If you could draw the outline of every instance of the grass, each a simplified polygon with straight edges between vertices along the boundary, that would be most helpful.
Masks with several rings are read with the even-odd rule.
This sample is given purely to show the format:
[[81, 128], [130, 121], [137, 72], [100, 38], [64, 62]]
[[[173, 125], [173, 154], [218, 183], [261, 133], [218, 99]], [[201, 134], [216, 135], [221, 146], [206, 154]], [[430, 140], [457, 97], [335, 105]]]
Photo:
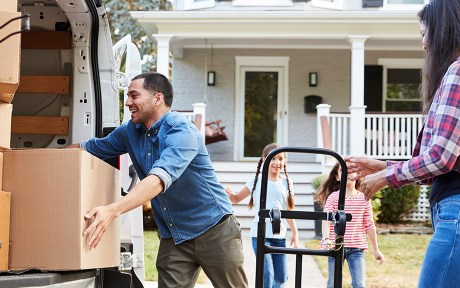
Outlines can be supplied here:
[[158, 276], [156, 266], [155, 266], [159, 244], [159, 240], [156, 231], [144, 230], [144, 250], [145, 272], [145, 281], [158, 281]]
[[[371, 248], [366, 255], [366, 287], [373, 288], [390, 287], [394, 288], [403, 287], [417, 287], [420, 269], [425, 251], [429, 241], [432, 235], [404, 234], [386, 234], [384, 235], [378, 235], [379, 245], [380, 251], [385, 255], [385, 262], [381, 266], [375, 259]], [[327, 278], [327, 257], [319, 256], [313, 256], [324, 276]], [[344, 263], [343, 270], [343, 287], [351, 287], [351, 280], [348, 266]], [[306, 242], [306, 247], [310, 248], [317, 249], [319, 242], [318, 240], [310, 240]]]
[[[407, 287], [417, 287], [417, 283], [422, 260], [431, 235], [405, 234], [387, 234], [383, 235], [378, 235], [379, 247], [385, 258], [385, 263], [381, 265], [376, 261], [371, 250], [366, 255], [367, 288], [375, 288], [390, 287], [394, 288]], [[159, 243], [156, 231], [145, 231], [144, 236], [145, 276], [147, 281], [157, 281], [158, 277], [155, 265]], [[327, 277], [327, 257], [313, 256], [324, 276]], [[343, 288], [351, 287], [351, 280], [348, 267], [345, 263], [343, 269]], [[304, 244], [309, 248], [317, 249], [319, 242], [318, 240], [309, 240]], [[204, 283], [207, 278], [202, 271], [197, 283]]]
[[[156, 262], [159, 245], [160, 242], [156, 231], [144, 230], [144, 244], [145, 278], [146, 281], [158, 281], [158, 275], [156, 267]], [[207, 279], [207, 278], [202, 270], [197, 281], [197, 283], [203, 284]]]

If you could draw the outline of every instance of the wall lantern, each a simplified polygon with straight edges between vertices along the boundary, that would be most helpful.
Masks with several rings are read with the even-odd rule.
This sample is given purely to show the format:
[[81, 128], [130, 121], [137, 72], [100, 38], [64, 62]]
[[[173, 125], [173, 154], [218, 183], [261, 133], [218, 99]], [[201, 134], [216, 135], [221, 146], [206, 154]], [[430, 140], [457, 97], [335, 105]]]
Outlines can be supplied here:
[[216, 74], [216, 72], [214, 71], [208, 71], [207, 78], [207, 85], [210, 86], [215, 86]]
[[317, 85], [318, 80], [317, 76], [317, 72], [312, 72], [310, 73], [309, 74], [309, 86], [312, 87], [316, 87]]

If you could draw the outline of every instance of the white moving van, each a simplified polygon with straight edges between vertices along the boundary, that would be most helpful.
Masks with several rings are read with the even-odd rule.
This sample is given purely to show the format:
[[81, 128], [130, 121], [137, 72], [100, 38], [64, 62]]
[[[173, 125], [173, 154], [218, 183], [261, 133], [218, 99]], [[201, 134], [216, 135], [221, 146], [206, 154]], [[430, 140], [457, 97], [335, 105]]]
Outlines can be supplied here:
[[[124, 101], [124, 92], [131, 78], [141, 72], [140, 54], [128, 35], [113, 47], [108, 20], [101, 0], [0, 0], [4, 2], [17, 1], [17, 11], [25, 15], [30, 14], [30, 32], [21, 33], [20, 84], [12, 100], [13, 107], [11, 148], [62, 148], [69, 144], [93, 137], [103, 137], [120, 125], [120, 108]], [[0, 274], [0, 287], [127, 287], [142, 287], [144, 282], [143, 212], [141, 207], [121, 216], [121, 230], [120, 267], [117, 271], [104, 269], [58, 272], [27, 271], [18, 275], [4, 272]], [[129, 170], [130, 162], [127, 154], [108, 162], [122, 171], [122, 193], [127, 193], [138, 179], [134, 169]], [[124, 116], [129, 118], [129, 111], [125, 110]]]

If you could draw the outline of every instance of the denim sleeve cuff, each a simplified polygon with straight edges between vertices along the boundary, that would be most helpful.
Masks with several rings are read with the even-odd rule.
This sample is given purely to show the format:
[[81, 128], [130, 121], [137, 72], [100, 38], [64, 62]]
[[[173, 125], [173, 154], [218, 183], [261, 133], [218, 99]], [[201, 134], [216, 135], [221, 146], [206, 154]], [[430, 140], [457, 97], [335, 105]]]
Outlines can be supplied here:
[[85, 151], [86, 149], [87, 140], [82, 140], [80, 143], [80, 148], [84, 149]]
[[165, 191], [171, 186], [172, 182], [171, 176], [164, 170], [160, 168], [156, 167], [154, 168], [153, 168], [149, 171], [149, 175], [155, 175], [160, 178], [160, 179], [163, 183], [164, 189], [163, 191]]

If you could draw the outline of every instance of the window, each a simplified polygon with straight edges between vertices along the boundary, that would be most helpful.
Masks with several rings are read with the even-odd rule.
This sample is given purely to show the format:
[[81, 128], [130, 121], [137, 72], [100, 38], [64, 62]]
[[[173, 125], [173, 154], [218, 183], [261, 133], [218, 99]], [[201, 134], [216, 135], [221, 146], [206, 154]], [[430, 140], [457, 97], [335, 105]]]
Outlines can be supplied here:
[[388, 8], [393, 10], [396, 9], [411, 9], [420, 10], [424, 4], [428, 4], [430, 0], [384, 0], [384, 8]]
[[312, 6], [315, 7], [321, 8], [338, 9], [340, 10], [344, 8], [344, 1], [346, 0], [311, 0]]
[[233, 0], [232, 3], [233, 6], [292, 6], [293, 4], [292, 0]]
[[409, 112], [421, 112], [421, 101], [418, 90], [420, 83], [420, 69], [386, 69], [387, 78], [386, 89], [387, 90], [385, 104], [385, 111], [390, 112], [402, 111]]
[[423, 64], [423, 59], [379, 59], [379, 65], [383, 65], [383, 112], [421, 112], [421, 101], [418, 88], [421, 82], [421, 68]]
[[176, 1], [177, 5], [177, 10], [192, 10], [197, 9], [210, 8], [215, 6], [215, 0], [178, 0]]
[[425, 1], [423, 0], [387, 0], [386, 3], [389, 4], [424, 4]]

